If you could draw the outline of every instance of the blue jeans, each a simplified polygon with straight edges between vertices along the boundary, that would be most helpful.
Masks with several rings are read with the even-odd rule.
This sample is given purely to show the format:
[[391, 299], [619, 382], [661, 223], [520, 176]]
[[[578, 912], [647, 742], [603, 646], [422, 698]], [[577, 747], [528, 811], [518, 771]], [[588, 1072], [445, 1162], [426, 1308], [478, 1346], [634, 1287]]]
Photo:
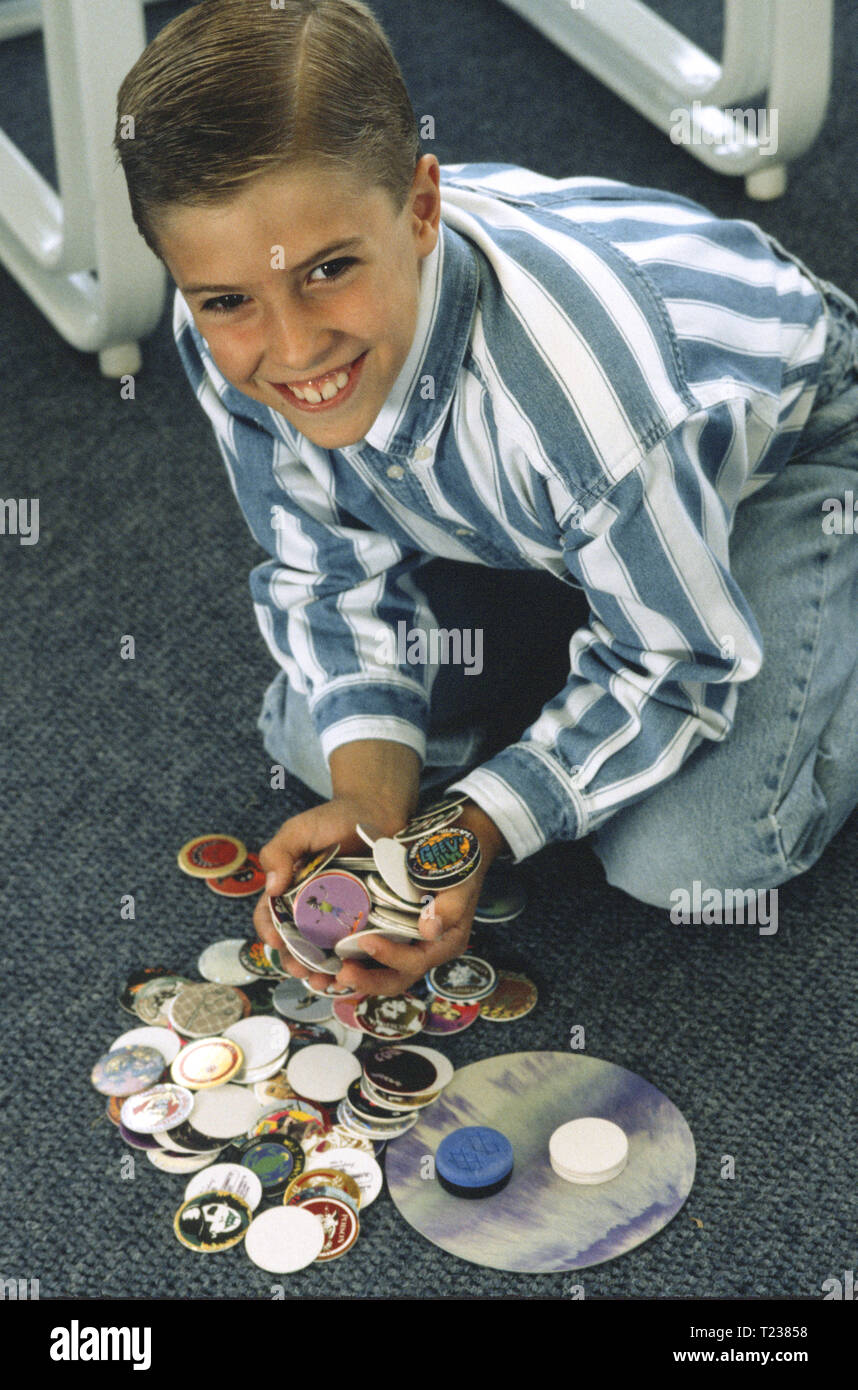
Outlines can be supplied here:
[[[675, 776], [636, 804], [619, 812], [588, 838], [611, 884], [648, 904], [668, 908], [675, 889], [766, 891], [811, 868], [858, 802], [858, 527], [847, 492], [858, 494], [858, 305], [828, 282], [822, 282], [829, 311], [828, 340], [814, 409], [784, 470], [763, 489], [739, 504], [731, 540], [731, 568], [763, 634], [764, 663], [758, 676], [740, 687], [734, 729], [723, 743], [702, 742]], [[433, 560], [419, 575], [439, 626], [485, 627], [486, 666], [480, 679], [468, 678], [461, 667], [441, 666], [433, 693], [432, 720], [422, 789], [442, 788], [516, 738], [568, 676], [568, 639], [590, 612], [583, 595], [543, 573], [487, 571], [481, 567]], [[330, 777], [306, 703], [280, 675], [269, 689], [260, 721], [268, 753], [324, 798], [330, 796]], [[848, 522], [842, 534], [825, 534], [823, 502], [838, 498]], [[540, 623], [510, 623], [509, 613], [539, 613]]]

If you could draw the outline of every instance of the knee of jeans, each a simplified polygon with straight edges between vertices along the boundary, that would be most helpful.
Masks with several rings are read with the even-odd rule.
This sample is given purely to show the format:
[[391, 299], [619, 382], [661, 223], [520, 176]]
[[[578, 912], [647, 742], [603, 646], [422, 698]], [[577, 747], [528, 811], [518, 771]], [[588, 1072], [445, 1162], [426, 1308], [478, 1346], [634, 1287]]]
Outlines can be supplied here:
[[713, 788], [698, 799], [672, 795], [669, 783], [655, 791], [652, 796], [619, 813], [591, 836], [592, 847], [602, 862], [608, 882], [641, 901], [658, 907], [672, 907], [671, 894], [680, 889], [690, 892], [696, 882], [704, 887], [745, 892], [773, 888], [808, 870], [818, 860], [835, 831], [829, 802], [824, 793], [831, 756], [817, 745], [806, 752], [783, 790], [783, 783], [768, 805], [755, 803], [756, 789], [731, 786], [720, 799]]
[[664, 909], [674, 908], [678, 895], [716, 889], [722, 893], [756, 891], [774, 886], [792, 875], [793, 870], [785, 870], [778, 855], [775, 831], [766, 823], [731, 829], [725, 824], [722, 834], [714, 834], [699, 826], [696, 833], [684, 823], [669, 826], [641, 815], [632, 822], [625, 819], [629, 813], [621, 813], [592, 837], [592, 846], [603, 866], [608, 882], [643, 903]]
[[770, 819], [778, 856], [786, 877], [807, 871], [821, 855], [830, 837], [830, 808], [817, 779], [817, 768], [830, 757], [820, 748], [814, 748], [806, 756], [789, 788], [772, 812]]

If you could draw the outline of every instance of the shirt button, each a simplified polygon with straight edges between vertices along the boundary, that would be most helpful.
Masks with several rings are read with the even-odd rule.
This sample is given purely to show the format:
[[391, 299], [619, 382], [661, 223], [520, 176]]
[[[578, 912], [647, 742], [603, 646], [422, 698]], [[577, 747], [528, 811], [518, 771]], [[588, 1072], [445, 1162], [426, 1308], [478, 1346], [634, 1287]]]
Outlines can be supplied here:
[[388, 467], [386, 471], [389, 478], [396, 480], [403, 478], [405, 474], [405, 470], [401, 465], [393, 464]]
[[471, 528], [463, 527], [457, 527], [454, 534], [461, 536], [470, 536], [474, 534]]
[[416, 461], [425, 461], [432, 457], [432, 449], [426, 446], [422, 446], [415, 450], [414, 457]]

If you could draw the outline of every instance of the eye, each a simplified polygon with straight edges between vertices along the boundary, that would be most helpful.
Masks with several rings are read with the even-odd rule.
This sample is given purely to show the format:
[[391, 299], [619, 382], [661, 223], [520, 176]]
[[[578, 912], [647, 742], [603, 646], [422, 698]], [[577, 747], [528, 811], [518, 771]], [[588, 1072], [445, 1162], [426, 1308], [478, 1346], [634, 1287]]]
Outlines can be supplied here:
[[202, 306], [203, 311], [215, 315], [231, 314], [245, 302], [246, 297], [238, 294], [228, 294], [217, 298], [205, 301]]
[[[357, 263], [355, 258], [346, 257], [328, 261], [315, 268], [310, 274], [309, 279], [312, 283], [323, 283], [330, 282], [339, 278], [350, 268]], [[322, 279], [315, 279], [319, 272], [324, 272]]]

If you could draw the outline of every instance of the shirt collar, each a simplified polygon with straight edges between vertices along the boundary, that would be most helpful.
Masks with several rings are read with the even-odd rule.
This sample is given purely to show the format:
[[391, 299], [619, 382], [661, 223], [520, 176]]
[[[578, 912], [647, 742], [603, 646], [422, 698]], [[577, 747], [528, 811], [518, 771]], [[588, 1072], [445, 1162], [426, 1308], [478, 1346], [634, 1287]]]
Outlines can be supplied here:
[[411, 454], [417, 444], [438, 433], [447, 415], [469, 339], [479, 280], [476, 256], [470, 244], [442, 220], [435, 249], [422, 261], [417, 321], [413, 342], [405, 362], [379, 414], [365, 436], [365, 443], [385, 454]]

